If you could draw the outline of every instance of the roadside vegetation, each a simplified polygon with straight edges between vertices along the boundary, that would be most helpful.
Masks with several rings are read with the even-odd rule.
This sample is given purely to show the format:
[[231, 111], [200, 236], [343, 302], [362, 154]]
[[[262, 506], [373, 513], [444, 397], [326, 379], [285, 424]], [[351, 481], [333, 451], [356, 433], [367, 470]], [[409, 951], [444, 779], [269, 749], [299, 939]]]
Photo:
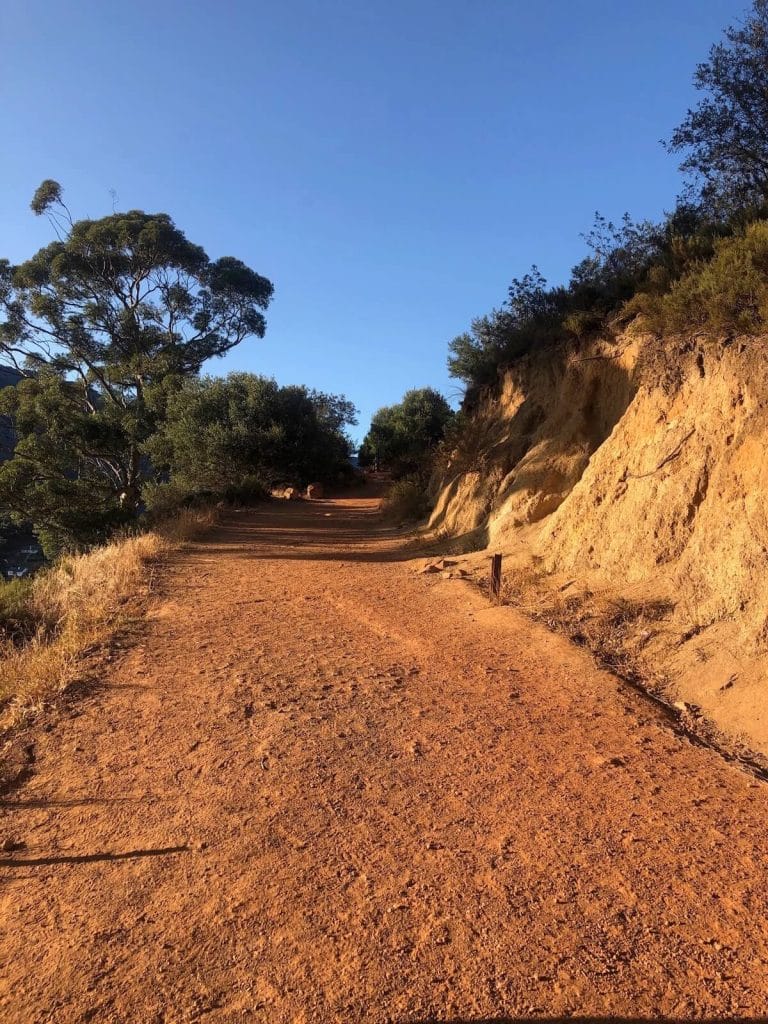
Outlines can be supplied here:
[[302, 386], [279, 387], [271, 378], [235, 373], [224, 379], [199, 375], [206, 362], [264, 334], [273, 283], [232, 256], [214, 260], [184, 236], [168, 215], [129, 211], [94, 220], [73, 220], [58, 182], [46, 180], [30, 203], [34, 214], [48, 216], [55, 240], [18, 267], [0, 260], [0, 361], [17, 367], [23, 379], [0, 392], [0, 414], [13, 429], [0, 468], [0, 523], [33, 531], [50, 563], [33, 577], [0, 582], [0, 708], [12, 701], [20, 706], [66, 686], [77, 676], [84, 651], [107, 640], [124, 624], [126, 603], [141, 590], [147, 565], [211, 521], [215, 504], [264, 498], [275, 484], [302, 486], [314, 480], [337, 485], [351, 475], [351, 443], [345, 428], [355, 423], [356, 409], [344, 396], [324, 394]]
[[205, 363], [265, 334], [265, 313], [273, 293], [273, 283], [232, 256], [213, 259], [187, 238], [166, 213], [120, 212], [97, 220], [72, 220], [59, 183], [48, 179], [38, 189], [31, 203], [34, 213], [48, 217], [56, 239], [19, 267], [0, 260], [0, 356], [24, 372], [24, 380], [0, 392], [0, 415], [9, 418], [17, 441], [0, 468], [0, 510], [15, 524], [31, 525], [49, 558], [107, 541], [117, 529], [137, 527], [154, 507], [166, 512], [200, 498], [257, 496], [266, 492], [276, 479], [301, 486], [314, 479], [331, 482], [347, 469], [351, 446], [344, 427], [355, 422], [355, 408], [342, 396], [322, 394], [303, 387], [278, 387], [273, 380], [240, 373], [223, 380], [198, 376]]
[[382, 509], [388, 517], [398, 523], [417, 521], [429, 515], [431, 504], [428, 488], [435, 458], [455, 417], [455, 413], [443, 396], [432, 388], [409, 390], [400, 403], [379, 409], [373, 417], [369, 431], [360, 447], [359, 460], [361, 467], [387, 471], [393, 480], [383, 500]]
[[213, 524], [216, 513], [211, 509], [183, 511], [153, 529], [119, 537], [86, 553], [62, 555], [54, 564], [29, 579], [6, 582], [0, 586], [0, 724], [10, 725], [31, 707], [61, 691], [81, 677], [85, 653], [108, 643], [117, 633], [128, 626], [133, 610], [130, 603], [150, 585], [147, 567]]
[[295, 486], [302, 489], [315, 480], [336, 486], [349, 482], [354, 474], [350, 459], [352, 447], [345, 428], [356, 423], [356, 408], [343, 396], [326, 394], [301, 386], [279, 387], [273, 379], [237, 372], [225, 378], [202, 377], [188, 380], [168, 398], [164, 418], [145, 447], [153, 465], [162, 469], [164, 478], [146, 485], [143, 496], [150, 511], [166, 513], [176, 507], [217, 497], [230, 501], [250, 501], [266, 497], [274, 487]]
[[465, 408], [471, 408], [483, 390], [496, 388], [505, 370], [530, 352], [578, 344], [598, 334], [607, 338], [634, 322], [642, 330], [661, 336], [701, 334], [722, 337], [729, 334], [758, 335], [768, 328], [768, 135], [768, 0], [756, 0], [742, 24], [727, 29], [693, 77], [702, 98], [672, 134], [665, 148], [680, 157], [685, 186], [672, 211], [659, 222], [635, 222], [628, 214], [618, 226], [598, 214], [592, 229], [584, 237], [590, 253], [573, 270], [568, 283], [551, 288], [536, 266], [512, 283], [502, 306], [472, 321], [469, 331], [456, 337], [449, 346], [449, 371], [466, 385]]

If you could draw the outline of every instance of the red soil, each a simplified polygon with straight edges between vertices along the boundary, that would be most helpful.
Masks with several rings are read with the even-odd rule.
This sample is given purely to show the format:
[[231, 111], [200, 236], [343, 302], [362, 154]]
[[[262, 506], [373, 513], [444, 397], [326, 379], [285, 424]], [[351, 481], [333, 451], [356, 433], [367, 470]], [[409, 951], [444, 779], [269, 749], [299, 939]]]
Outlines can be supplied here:
[[142, 638], [115, 663], [104, 666], [99, 688], [31, 736], [35, 758], [30, 779], [3, 799], [0, 910], [0, 1011], [7, 1022], [236, 1022], [444, 1022], [574, 1015], [671, 1018], [758, 1016], [768, 1005], [767, 788], [674, 732], [653, 708], [564, 642], [508, 609], [491, 609], [466, 584], [412, 573], [396, 536], [381, 526], [370, 498], [270, 506], [237, 516], [172, 561]]

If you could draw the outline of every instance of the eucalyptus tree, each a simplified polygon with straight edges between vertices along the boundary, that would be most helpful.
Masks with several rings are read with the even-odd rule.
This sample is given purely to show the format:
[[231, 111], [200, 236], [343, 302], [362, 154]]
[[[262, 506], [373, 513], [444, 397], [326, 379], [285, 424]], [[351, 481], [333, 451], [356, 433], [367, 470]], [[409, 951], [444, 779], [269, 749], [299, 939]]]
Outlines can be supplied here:
[[0, 502], [18, 519], [29, 519], [56, 544], [76, 544], [93, 539], [120, 520], [132, 517], [141, 504], [141, 488], [151, 471], [143, 451], [160, 418], [168, 395], [186, 378], [196, 375], [207, 360], [224, 354], [250, 337], [264, 337], [265, 313], [273, 292], [272, 283], [232, 256], [212, 260], [200, 246], [190, 242], [167, 214], [134, 210], [97, 219], [72, 220], [58, 183], [47, 179], [36, 191], [31, 206], [35, 214], [48, 216], [56, 239], [19, 266], [0, 261], [0, 353], [25, 371], [28, 379], [0, 395], [0, 413], [12, 418], [19, 439], [11, 458], [0, 467]]

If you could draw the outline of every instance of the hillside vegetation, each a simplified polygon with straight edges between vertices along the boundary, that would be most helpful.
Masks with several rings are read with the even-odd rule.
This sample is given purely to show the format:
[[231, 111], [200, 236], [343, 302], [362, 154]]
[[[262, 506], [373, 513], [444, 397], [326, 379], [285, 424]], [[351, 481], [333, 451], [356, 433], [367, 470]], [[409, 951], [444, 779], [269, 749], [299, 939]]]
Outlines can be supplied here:
[[727, 731], [768, 752], [765, 654], [768, 643], [768, 484], [764, 455], [768, 438], [768, 139], [759, 128], [768, 112], [768, 3], [757, 0], [744, 24], [728, 31], [695, 75], [704, 97], [673, 135], [667, 148], [682, 155], [688, 186], [675, 208], [659, 225], [625, 219], [618, 227], [599, 217], [587, 238], [591, 251], [564, 287], [550, 289], [536, 269], [513, 283], [503, 307], [480, 319], [451, 345], [449, 366], [468, 385], [463, 408], [434, 468], [432, 528], [451, 539], [455, 550], [501, 550], [507, 553], [507, 596], [591, 646], [623, 672], [697, 708]]

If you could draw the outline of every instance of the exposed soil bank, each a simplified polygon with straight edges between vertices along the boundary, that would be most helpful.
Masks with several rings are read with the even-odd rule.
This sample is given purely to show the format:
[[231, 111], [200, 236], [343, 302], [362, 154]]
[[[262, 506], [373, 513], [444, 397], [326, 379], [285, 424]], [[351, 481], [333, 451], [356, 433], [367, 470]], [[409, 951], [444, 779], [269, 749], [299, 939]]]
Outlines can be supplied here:
[[175, 557], [142, 642], [103, 670], [100, 690], [27, 738], [33, 749], [28, 782], [3, 799], [0, 911], [0, 1017], [12, 1022], [263, 1022], [293, 1024], [508, 1020], [564, 1015], [691, 1019], [762, 1015], [768, 981], [768, 897], [764, 867], [768, 850], [768, 788], [671, 732], [652, 708], [593, 665], [591, 657], [512, 610], [492, 608], [463, 583], [416, 574], [394, 534], [382, 528], [371, 500], [278, 505], [233, 517], [204, 542]]
[[651, 339], [626, 336], [614, 344], [595, 343], [586, 353], [528, 359], [507, 375], [501, 395], [486, 400], [475, 413], [464, 442], [439, 482], [439, 496], [431, 526], [448, 535], [465, 537], [466, 548], [489, 545], [510, 555], [521, 597], [534, 592], [542, 608], [547, 594], [555, 599], [555, 615], [589, 625], [586, 631], [611, 643], [610, 633], [619, 621], [623, 651], [652, 681], [702, 709], [721, 729], [768, 754], [768, 676], [765, 657], [768, 632], [768, 370], [762, 340], [663, 346]]

